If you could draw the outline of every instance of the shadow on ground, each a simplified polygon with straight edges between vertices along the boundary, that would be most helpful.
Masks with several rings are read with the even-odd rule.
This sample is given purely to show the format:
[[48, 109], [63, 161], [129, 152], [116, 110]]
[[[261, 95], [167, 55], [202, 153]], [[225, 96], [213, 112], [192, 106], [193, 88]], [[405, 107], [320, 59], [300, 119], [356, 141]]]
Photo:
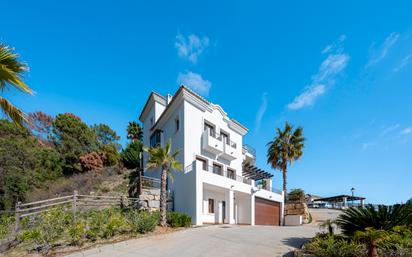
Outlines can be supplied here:
[[[290, 237], [282, 240], [282, 243], [285, 245], [299, 249], [301, 248], [304, 243], [308, 242], [311, 238], [303, 237]], [[289, 253], [283, 255], [282, 257], [292, 257], [294, 256], [293, 252], [289, 252]]]

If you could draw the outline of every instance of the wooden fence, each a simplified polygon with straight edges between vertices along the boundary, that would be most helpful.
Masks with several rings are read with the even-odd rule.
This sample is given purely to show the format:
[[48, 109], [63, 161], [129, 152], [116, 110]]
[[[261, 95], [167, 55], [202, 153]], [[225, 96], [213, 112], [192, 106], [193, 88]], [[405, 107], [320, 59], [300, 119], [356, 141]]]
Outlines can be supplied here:
[[29, 216], [36, 215], [49, 210], [51, 208], [58, 206], [65, 206], [72, 210], [74, 217], [76, 217], [76, 212], [81, 209], [92, 208], [101, 208], [113, 206], [117, 206], [124, 207], [134, 203], [139, 200], [139, 198], [135, 198], [123, 196], [108, 196], [86, 195], [79, 194], [75, 190], [72, 195], [60, 197], [44, 200], [34, 202], [24, 203], [18, 202], [14, 212], [16, 225], [15, 230], [18, 231], [20, 226], [20, 222], [22, 218]]
[[[38, 201], [25, 203], [17, 202], [14, 210], [1, 211], [0, 214], [7, 213], [15, 215], [15, 232], [19, 231], [21, 218], [39, 214], [57, 206], [65, 206], [73, 212], [74, 218], [76, 218], [76, 213], [78, 210], [90, 208], [103, 208], [113, 206], [118, 206], [123, 207], [136, 204], [139, 200], [139, 197], [115, 196], [108, 196], [88, 195], [80, 194], [75, 190], [72, 195], [59, 197]], [[160, 179], [142, 176], [139, 176], [138, 181], [139, 192], [137, 193], [140, 195], [143, 189], [160, 189]]]

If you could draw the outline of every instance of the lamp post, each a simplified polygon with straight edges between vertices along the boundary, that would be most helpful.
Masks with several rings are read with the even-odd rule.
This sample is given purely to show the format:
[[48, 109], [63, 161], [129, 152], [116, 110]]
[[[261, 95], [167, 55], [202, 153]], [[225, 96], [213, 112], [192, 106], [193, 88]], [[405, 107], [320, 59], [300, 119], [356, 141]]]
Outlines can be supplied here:
[[352, 208], [354, 204], [354, 198], [353, 200], [355, 188], [353, 187], [351, 188], [352, 198]]

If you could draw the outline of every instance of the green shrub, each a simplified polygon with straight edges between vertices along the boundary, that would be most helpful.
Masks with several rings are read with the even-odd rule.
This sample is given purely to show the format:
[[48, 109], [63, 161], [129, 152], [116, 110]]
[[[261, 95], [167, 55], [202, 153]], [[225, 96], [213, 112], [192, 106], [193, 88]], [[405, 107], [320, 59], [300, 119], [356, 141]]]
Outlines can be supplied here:
[[132, 210], [128, 212], [128, 218], [130, 222], [132, 227], [132, 231], [136, 233], [145, 233], [153, 231], [158, 223], [159, 223], [160, 216], [159, 212], [152, 212], [142, 211]]
[[15, 219], [16, 218], [12, 215], [0, 215], [0, 240], [7, 237], [11, 232], [13, 228]]
[[126, 149], [121, 153], [121, 155], [124, 166], [130, 169], [136, 168], [140, 166], [140, 155], [143, 151], [143, 144], [141, 141], [137, 140], [138, 141], [133, 141], [127, 145]]
[[70, 213], [66, 211], [62, 208], [54, 208], [42, 213], [37, 217], [33, 217], [33, 219], [25, 224], [23, 229], [20, 233], [21, 240], [31, 243], [33, 248], [46, 253], [60, 240], [64, 240], [64, 235], [66, 230], [72, 222], [72, 218]]
[[367, 256], [367, 252], [365, 246], [359, 243], [352, 242], [344, 238], [338, 236], [334, 236], [326, 234], [319, 234], [309, 242], [304, 245], [304, 249], [306, 253], [312, 254], [318, 257], [358, 257]]
[[191, 217], [186, 214], [177, 212], [168, 212], [167, 215], [167, 222], [170, 226], [174, 228], [179, 227], [190, 227], [192, 222], [191, 221]]

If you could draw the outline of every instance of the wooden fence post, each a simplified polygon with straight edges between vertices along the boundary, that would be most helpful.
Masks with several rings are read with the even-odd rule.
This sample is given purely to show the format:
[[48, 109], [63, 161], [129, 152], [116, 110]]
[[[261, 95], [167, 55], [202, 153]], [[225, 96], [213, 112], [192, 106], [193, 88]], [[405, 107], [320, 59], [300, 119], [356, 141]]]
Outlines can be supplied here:
[[17, 202], [15, 208], [15, 232], [17, 233], [19, 231], [20, 227], [20, 211], [21, 207], [20, 209], [21, 202]]
[[124, 209], [122, 208], [124, 208], [124, 204], [123, 195], [121, 195], [120, 200], [120, 208]]
[[73, 206], [72, 204], [73, 218], [74, 222], [76, 222], [76, 218], [77, 206], [78, 191], [76, 190], [74, 190], [73, 195]]

